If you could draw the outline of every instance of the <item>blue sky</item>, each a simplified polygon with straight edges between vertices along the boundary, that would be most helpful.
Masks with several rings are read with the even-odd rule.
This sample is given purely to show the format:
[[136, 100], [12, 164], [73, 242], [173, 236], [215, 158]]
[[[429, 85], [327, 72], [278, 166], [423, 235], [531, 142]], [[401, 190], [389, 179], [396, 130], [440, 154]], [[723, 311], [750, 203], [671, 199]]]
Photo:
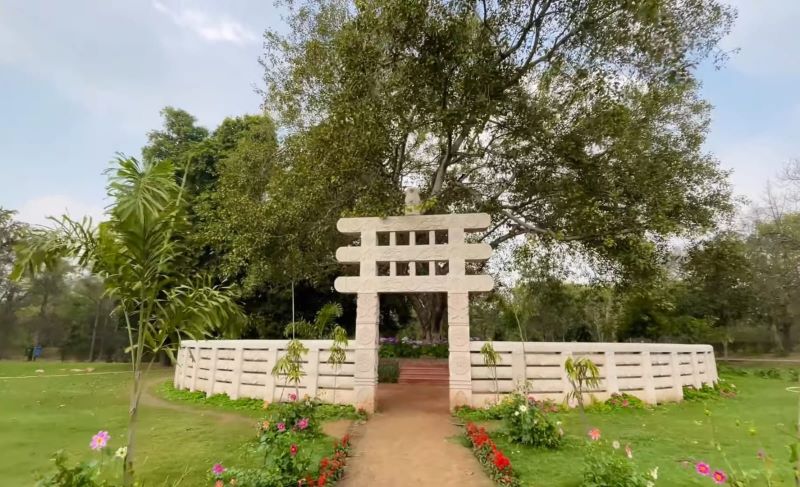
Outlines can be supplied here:
[[[258, 112], [260, 99], [253, 89], [260, 84], [262, 72], [257, 60], [262, 48], [261, 34], [266, 27], [280, 26], [279, 14], [269, 0], [195, 1], [148, 0], [120, 2], [73, 0], [66, 2], [0, 0], [0, 199], [0, 206], [18, 210], [20, 220], [41, 224], [47, 214], [100, 215], [104, 204], [104, 170], [116, 151], [138, 156], [148, 131], [160, 126], [159, 110], [168, 104], [187, 110], [212, 129], [226, 116]], [[739, 19], [733, 33], [725, 40], [724, 47], [741, 49], [720, 72], [705, 66], [700, 73], [705, 97], [714, 105], [713, 120], [707, 146], [732, 173], [735, 192], [758, 202], [768, 179], [773, 178], [788, 160], [800, 157], [800, 41], [794, 30], [800, 19], [800, 0], [731, 0], [739, 9]]]

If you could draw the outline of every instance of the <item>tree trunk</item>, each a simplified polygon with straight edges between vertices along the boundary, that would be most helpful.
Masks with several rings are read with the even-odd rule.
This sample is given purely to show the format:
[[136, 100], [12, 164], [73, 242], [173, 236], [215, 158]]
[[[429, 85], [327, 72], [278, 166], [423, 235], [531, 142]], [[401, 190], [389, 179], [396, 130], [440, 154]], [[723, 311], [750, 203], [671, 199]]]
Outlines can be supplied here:
[[783, 323], [780, 328], [782, 347], [782, 354], [787, 355], [792, 352], [793, 348], [791, 332], [792, 332], [792, 323], [787, 321]]
[[409, 294], [409, 300], [419, 321], [424, 340], [429, 342], [436, 338], [441, 338], [442, 324], [446, 315], [446, 295], [441, 293], [419, 293], [419, 294]]
[[134, 465], [135, 443], [135, 434], [138, 421], [138, 407], [140, 395], [139, 393], [142, 386], [141, 381], [141, 370], [134, 371], [134, 381], [130, 404], [127, 442], [126, 446], [127, 450], [124, 461], [123, 478], [123, 485], [129, 487], [134, 485]]
[[94, 355], [95, 343], [98, 325], [100, 317], [101, 309], [102, 297], [97, 302], [95, 313], [94, 321], [91, 340], [90, 344], [89, 359], [88, 357], [89, 362], [94, 362]]

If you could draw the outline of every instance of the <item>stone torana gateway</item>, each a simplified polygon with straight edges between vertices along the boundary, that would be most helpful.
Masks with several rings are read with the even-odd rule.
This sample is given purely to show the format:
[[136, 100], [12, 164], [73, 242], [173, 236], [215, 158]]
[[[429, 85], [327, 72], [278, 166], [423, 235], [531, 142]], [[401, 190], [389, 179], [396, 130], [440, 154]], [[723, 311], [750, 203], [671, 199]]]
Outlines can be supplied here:
[[[587, 357], [596, 364], [600, 372], [601, 384], [586, 393], [588, 400], [604, 400], [616, 393], [630, 393], [648, 403], [682, 400], [684, 386], [701, 387], [718, 379], [713, 348], [708, 345], [625, 343], [585, 343], [499, 342], [493, 345], [500, 358], [495, 366], [485, 364], [480, 352], [484, 342], [470, 340], [469, 293], [490, 291], [494, 285], [491, 276], [470, 272], [491, 257], [491, 246], [481, 243], [467, 243], [467, 233], [485, 230], [491, 224], [488, 214], [408, 215], [403, 216], [344, 218], [337, 222], [338, 230], [353, 237], [353, 245], [339, 248], [336, 255], [340, 263], [358, 266], [358, 275], [337, 277], [335, 287], [339, 292], [357, 294], [356, 338], [347, 347], [345, 364], [330, 363], [332, 340], [306, 340], [302, 343], [310, 350], [304, 360], [302, 381], [296, 388], [272, 372], [279, 358], [286, 353], [287, 340], [183, 340], [178, 352], [174, 383], [177, 388], [204, 391], [208, 395], [224, 393], [233, 398], [250, 397], [279, 402], [295, 391], [329, 402], [351, 404], [371, 412], [376, 409], [376, 399], [379, 338], [379, 296], [383, 293], [446, 293], [449, 352], [449, 399], [451, 408], [462, 405], [481, 407], [495, 403], [505, 395], [523, 386], [538, 399], [551, 399], [558, 402], [570, 401], [571, 385], [563, 366], [570, 357]], [[415, 190], [407, 194], [407, 206], [412, 209], [420, 205]]]
[[377, 382], [379, 335], [379, 294], [384, 293], [447, 293], [450, 407], [472, 404], [469, 310], [469, 292], [489, 292], [494, 286], [493, 279], [487, 275], [467, 273], [468, 264], [484, 262], [491, 256], [491, 246], [481, 243], [466, 243], [466, 233], [485, 230], [490, 225], [490, 215], [481, 214], [413, 215], [386, 217], [343, 218], [338, 221], [337, 228], [341, 232], [358, 238], [359, 245], [339, 248], [336, 254], [337, 260], [346, 264], [358, 264], [359, 276], [344, 276], [336, 279], [334, 288], [341, 293], [357, 293], [354, 390], [357, 406], [369, 411], [374, 411]]

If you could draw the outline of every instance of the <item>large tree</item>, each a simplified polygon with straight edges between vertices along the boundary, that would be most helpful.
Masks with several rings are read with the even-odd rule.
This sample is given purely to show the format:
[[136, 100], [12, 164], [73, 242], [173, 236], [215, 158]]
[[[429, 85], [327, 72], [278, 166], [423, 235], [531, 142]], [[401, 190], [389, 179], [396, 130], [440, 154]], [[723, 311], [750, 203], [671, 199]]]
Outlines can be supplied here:
[[[286, 141], [282, 164], [303, 175], [303, 191], [294, 195], [294, 205], [331, 208], [317, 224], [332, 231], [334, 220], [343, 214], [390, 213], [402, 208], [402, 189], [410, 184], [421, 187], [427, 212], [486, 211], [492, 215], [492, 227], [479, 238], [495, 247], [524, 234], [536, 242], [565, 242], [576, 251], [614, 264], [622, 271], [647, 269], [659, 239], [710, 227], [721, 213], [729, 210], [729, 186], [715, 159], [701, 149], [708, 125], [708, 106], [699, 96], [693, 68], [708, 57], [718, 55], [718, 42], [729, 30], [735, 13], [717, 0], [523, 0], [501, 1], [386, 0], [290, 2], [289, 34], [265, 33], [265, 106], [275, 117]], [[441, 322], [442, 299], [415, 296], [412, 302], [429, 329]]]

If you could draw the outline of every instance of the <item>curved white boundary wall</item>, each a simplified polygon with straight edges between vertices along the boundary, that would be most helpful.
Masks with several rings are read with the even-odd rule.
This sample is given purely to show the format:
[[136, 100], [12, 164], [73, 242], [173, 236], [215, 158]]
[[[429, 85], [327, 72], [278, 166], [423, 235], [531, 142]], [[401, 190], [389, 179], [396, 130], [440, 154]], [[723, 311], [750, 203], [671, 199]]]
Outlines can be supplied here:
[[[282, 378], [275, 378], [271, 373], [276, 361], [285, 354], [288, 340], [206, 340], [202, 341], [186, 340], [181, 342], [177, 357], [174, 381], [175, 388], [201, 391], [209, 395], [224, 393], [234, 399], [242, 397], [262, 399], [269, 401], [287, 400], [289, 394], [295, 391], [294, 385], [287, 386]], [[303, 365], [304, 375], [299, 388], [300, 396], [309, 395], [330, 403], [352, 404], [355, 399], [353, 391], [355, 367], [352, 348], [348, 347], [346, 351], [346, 361], [337, 368], [327, 362], [330, 355], [331, 340], [302, 340], [304, 346], [309, 349]]]
[[[500, 397], [529, 382], [532, 394], [538, 399], [551, 399], [560, 403], [572, 389], [564, 371], [564, 364], [568, 357], [588, 357], [598, 366], [602, 380], [599, 386], [586, 395], [603, 401], [614, 393], [628, 393], [652, 404], [668, 401], [681, 401], [683, 397], [683, 386], [699, 386], [715, 383], [718, 379], [713, 347], [709, 345], [656, 344], [634, 343], [536, 342], [493, 342], [493, 346], [503, 361], [497, 367], [497, 387]], [[492, 370], [484, 365], [480, 350], [485, 342], [470, 342], [472, 395], [471, 402], [473, 407], [483, 407], [495, 402], [497, 397]]]

